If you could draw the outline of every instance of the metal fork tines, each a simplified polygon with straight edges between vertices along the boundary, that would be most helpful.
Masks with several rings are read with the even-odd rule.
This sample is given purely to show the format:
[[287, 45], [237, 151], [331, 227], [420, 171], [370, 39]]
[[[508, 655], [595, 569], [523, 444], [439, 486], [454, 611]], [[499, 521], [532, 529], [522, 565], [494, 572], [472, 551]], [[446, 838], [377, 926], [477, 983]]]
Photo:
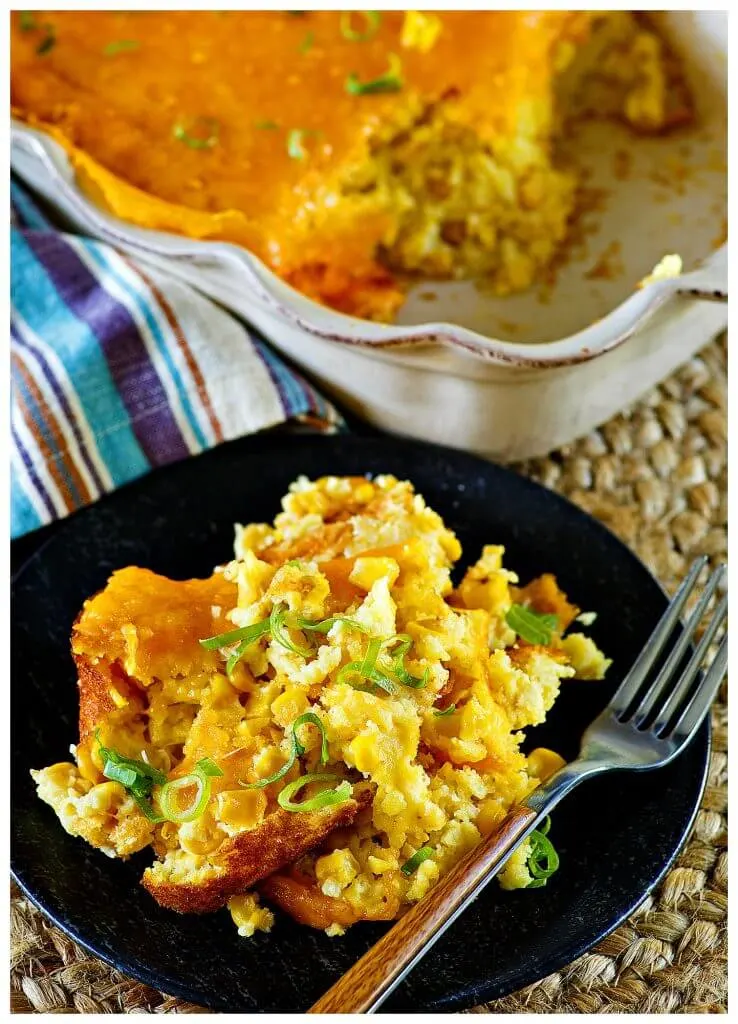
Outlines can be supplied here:
[[727, 667], [727, 631], [722, 639], [712, 662], [704, 669], [707, 656], [727, 618], [727, 593], [719, 599], [692, 654], [687, 661], [690, 649], [710, 602], [725, 578], [726, 568], [723, 564], [711, 574], [700, 597], [659, 670], [652, 679], [652, 671], [675, 633], [688, 600], [695, 590], [698, 578], [707, 563], [706, 557], [695, 562], [661, 619], [644, 650], [616, 692], [605, 710], [588, 731], [588, 740], [601, 739], [602, 728], [607, 727], [608, 738], [612, 740], [621, 727], [630, 733], [629, 752], [636, 755], [635, 742], [640, 735], [644, 742], [639, 754], [643, 754], [643, 763], [661, 763], [676, 755], [697, 729], [714, 698]]

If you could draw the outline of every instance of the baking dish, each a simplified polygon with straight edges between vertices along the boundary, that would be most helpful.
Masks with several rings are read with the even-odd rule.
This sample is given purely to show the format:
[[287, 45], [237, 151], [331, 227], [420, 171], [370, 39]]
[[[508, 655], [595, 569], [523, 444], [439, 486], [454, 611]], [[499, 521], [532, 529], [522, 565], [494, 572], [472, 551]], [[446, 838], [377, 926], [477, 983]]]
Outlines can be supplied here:
[[[14, 169], [64, 213], [76, 229], [107, 241], [192, 283], [255, 325], [281, 350], [348, 406], [379, 426], [508, 460], [541, 454], [586, 432], [643, 393], [725, 327], [726, 306], [700, 297], [726, 293], [727, 257], [725, 246], [714, 249], [725, 215], [726, 21], [724, 13], [664, 12], [664, 29], [684, 59], [698, 105], [698, 127], [690, 132], [656, 139], [636, 138], [613, 124], [589, 122], [575, 131], [566, 144], [592, 173], [587, 187], [596, 210], [580, 224], [581, 239], [549, 288], [501, 300], [467, 282], [415, 285], [395, 326], [354, 319], [320, 306], [294, 291], [245, 250], [227, 243], [198, 242], [129, 226], [97, 209], [78, 189], [65, 154], [48, 136], [19, 125], [13, 127], [11, 155]], [[700, 266], [695, 275], [633, 288], [666, 252], [680, 252], [687, 270]]]

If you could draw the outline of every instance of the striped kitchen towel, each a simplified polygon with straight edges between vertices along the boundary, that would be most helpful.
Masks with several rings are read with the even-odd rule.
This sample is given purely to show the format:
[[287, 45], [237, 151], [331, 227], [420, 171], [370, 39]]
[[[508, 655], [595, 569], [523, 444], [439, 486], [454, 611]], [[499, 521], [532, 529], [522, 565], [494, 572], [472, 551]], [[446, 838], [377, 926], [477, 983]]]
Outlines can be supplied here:
[[339, 414], [298, 374], [288, 368], [252, 330], [193, 289], [107, 245], [58, 231], [23, 187], [11, 183], [11, 529], [13, 538], [60, 518], [149, 471], [234, 438], [290, 421], [331, 433], [343, 426]]

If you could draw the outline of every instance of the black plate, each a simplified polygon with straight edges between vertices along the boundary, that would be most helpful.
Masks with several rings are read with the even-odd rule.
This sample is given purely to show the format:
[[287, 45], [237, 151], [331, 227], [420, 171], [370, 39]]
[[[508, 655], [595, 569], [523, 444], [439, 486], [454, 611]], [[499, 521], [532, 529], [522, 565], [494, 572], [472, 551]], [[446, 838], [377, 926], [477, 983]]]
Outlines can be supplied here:
[[[306, 1010], [382, 934], [386, 925], [356, 925], [341, 939], [298, 926], [281, 914], [272, 932], [241, 940], [225, 911], [203, 917], [179, 916], [158, 907], [137, 881], [151, 854], [139, 854], [126, 863], [111, 860], [63, 831], [51, 810], [37, 799], [27, 770], [68, 758], [68, 746], [77, 736], [75, 678], [68, 650], [70, 627], [85, 597], [103, 586], [112, 569], [135, 563], [178, 578], [204, 575], [230, 555], [233, 522], [271, 521], [288, 484], [298, 475], [390, 473], [410, 479], [461, 538], [467, 560], [475, 560], [483, 542], [504, 543], [507, 563], [525, 579], [550, 570], [581, 608], [599, 612], [591, 634], [615, 660], [606, 683], [566, 682], [546, 725], [530, 732], [533, 744], [552, 746], [569, 759], [577, 754], [579, 737], [639, 652], [664, 607], [664, 594], [640, 562], [608, 531], [567, 502], [526, 479], [465, 454], [404, 440], [338, 437], [239, 441], [156, 473], [75, 516], [28, 564], [14, 584], [12, 664], [13, 871], [22, 888], [57, 925], [108, 963], [160, 990], [220, 1011]], [[452, 1011], [504, 995], [565, 966], [615, 927], [662, 877], [690, 829], [704, 786], [709, 746], [707, 723], [687, 751], [668, 767], [649, 773], [617, 773], [585, 783], [557, 809], [551, 835], [561, 854], [562, 868], [546, 888], [505, 893], [493, 882], [386, 1003], [388, 1009]]]

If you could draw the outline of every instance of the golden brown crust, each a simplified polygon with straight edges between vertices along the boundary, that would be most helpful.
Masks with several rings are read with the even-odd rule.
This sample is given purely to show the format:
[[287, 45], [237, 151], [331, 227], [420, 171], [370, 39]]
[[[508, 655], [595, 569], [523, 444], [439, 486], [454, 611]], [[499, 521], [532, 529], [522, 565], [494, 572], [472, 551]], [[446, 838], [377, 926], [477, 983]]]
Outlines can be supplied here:
[[304, 813], [291, 812], [281, 809], [266, 817], [258, 827], [233, 837], [224, 844], [213, 862], [224, 870], [218, 877], [208, 879], [200, 884], [158, 882], [149, 868], [144, 873], [142, 884], [159, 904], [169, 909], [184, 913], [210, 913], [223, 906], [231, 896], [247, 889], [285, 865], [291, 863], [318, 845], [335, 829], [352, 823], [366, 797], [362, 796], [361, 801], [351, 800], [319, 811]]
[[110, 693], [112, 683], [110, 666], [104, 662], [94, 664], [83, 656], [73, 655], [78, 675], [79, 705], [79, 737], [81, 742], [92, 734], [103, 718], [114, 711], [116, 706]]

